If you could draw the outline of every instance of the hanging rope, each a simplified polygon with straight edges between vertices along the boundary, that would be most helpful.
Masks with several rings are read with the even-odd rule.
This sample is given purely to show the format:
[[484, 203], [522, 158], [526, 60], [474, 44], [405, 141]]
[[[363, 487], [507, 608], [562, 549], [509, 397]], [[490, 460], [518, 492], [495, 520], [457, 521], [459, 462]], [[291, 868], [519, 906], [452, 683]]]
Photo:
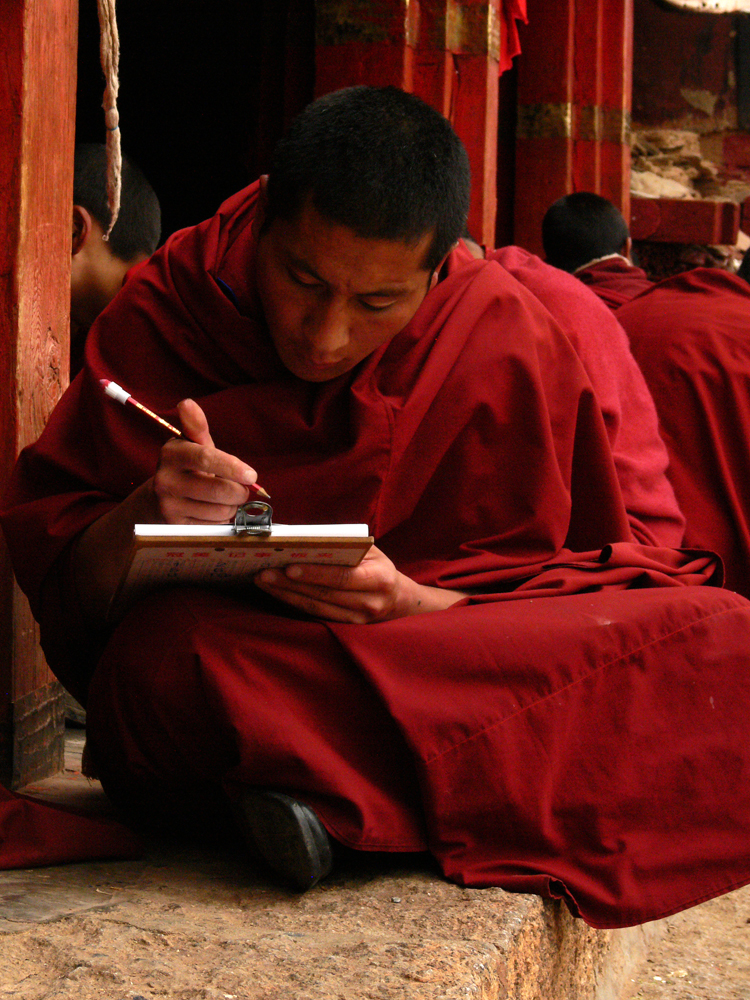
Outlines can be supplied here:
[[97, 0], [100, 30], [100, 56], [102, 69], [105, 77], [105, 88], [102, 106], [105, 112], [107, 163], [107, 192], [110, 215], [109, 227], [103, 238], [107, 241], [119, 214], [121, 193], [122, 158], [117, 101], [119, 86], [119, 37], [116, 20], [115, 5], [116, 0]]

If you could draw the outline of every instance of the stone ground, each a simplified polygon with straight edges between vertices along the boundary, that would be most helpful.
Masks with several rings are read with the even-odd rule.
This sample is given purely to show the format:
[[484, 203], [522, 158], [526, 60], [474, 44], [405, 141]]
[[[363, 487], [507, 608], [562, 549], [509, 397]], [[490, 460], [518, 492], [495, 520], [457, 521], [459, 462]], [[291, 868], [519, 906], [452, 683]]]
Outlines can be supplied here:
[[[447, 883], [424, 860], [357, 857], [338, 865], [333, 876], [304, 896], [275, 888], [240, 850], [150, 843], [141, 860], [70, 865], [36, 870], [0, 872], [0, 997], [24, 1000], [293, 1000], [448, 1000], [471, 997], [481, 1000], [750, 1000], [750, 890], [742, 890], [665, 921], [619, 932], [596, 931], [571, 918], [564, 907], [529, 895], [509, 894], [497, 889], [469, 890]], [[107, 809], [100, 788], [79, 775], [81, 736], [70, 741], [65, 774], [26, 790], [49, 801], [68, 801], [84, 808]]]

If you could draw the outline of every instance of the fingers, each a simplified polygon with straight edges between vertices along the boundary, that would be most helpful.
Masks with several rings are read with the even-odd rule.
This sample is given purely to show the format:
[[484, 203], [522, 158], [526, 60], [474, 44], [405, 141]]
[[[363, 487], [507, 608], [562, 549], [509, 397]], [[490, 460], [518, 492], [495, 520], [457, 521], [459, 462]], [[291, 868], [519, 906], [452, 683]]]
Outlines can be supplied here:
[[161, 464], [183, 473], [200, 475], [206, 477], [216, 477], [242, 486], [242, 492], [247, 493], [245, 487], [256, 482], [257, 474], [254, 469], [235, 456], [217, 449], [213, 445], [205, 446], [181, 439], [172, 439], [163, 446], [161, 456]]
[[153, 481], [160, 514], [167, 523], [225, 523], [234, 517], [238, 506], [245, 503], [249, 496], [248, 487], [256, 482], [257, 475], [254, 469], [235, 456], [217, 449], [214, 445], [203, 410], [195, 401], [187, 399], [178, 404], [178, 411], [185, 437], [172, 439], [163, 446], [158, 467]]
[[374, 547], [357, 567], [351, 567], [338, 565], [298, 564], [281, 569], [264, 571], [256, 577], [256, 584], [265, 591], [312, 616], [329, 620], [356, 623], [383, 621], [393, 616], [401, 590], [401, 576], [387, 557]]
[[265, 571], [256, 578], [256, 584], [264, 591], [312, 617], [332, 621], [362, 624], [382, 620], [387, 616], [386, 609], [389, 603], [384, 601], [382, 595], [352, 591], [338, 591], [316, 586], [292, 582], [281, 571]]
[[198, 444], [210, 447], [215, 447], [209, 431], [208, 424], [205, 414], [201, 407], [193, 399], [186, 399], [178, 403], [177, 410], [184, 435], [189, 440]]

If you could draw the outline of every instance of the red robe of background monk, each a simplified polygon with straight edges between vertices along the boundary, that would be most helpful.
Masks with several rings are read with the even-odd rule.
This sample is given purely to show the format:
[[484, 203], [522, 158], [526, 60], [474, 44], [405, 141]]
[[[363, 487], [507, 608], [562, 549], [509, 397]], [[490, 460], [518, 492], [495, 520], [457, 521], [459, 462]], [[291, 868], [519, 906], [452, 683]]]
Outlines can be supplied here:
[[[17, 571], [40, 620], [47, 656], [67, 683], [87, 699], [90, 745], [106, 789], [124, 805], [168, 820], [209, 811], [224, 794], [240, 802], [246, 788], [279, 789], [313, 810], [334, 839], [360, 850], [432, 852], [446, 875], [461, 882], [552, 894], [597, 926], [617, 926], [659, 917], [749, 881], [750, 792], [735, 777], [746, 765], [747, 639], [750, 605], [735, 594], [698, 584], [716, 580], [716, 560], [710, 555], [635, 544], [600, 406], [571, 342], [541, 302], [495, 261], [475, 261], [437, 281], [438, 266], [464, 226], [468, 187], [456, 196], [455, 136], [418, 100], [388, 89], [357, 88], [321, 99], [298, 119], [273, 166], [265, 208], [256, 185], [228, 201], [209, 222], [175, 235], [123, 290], [92, 330], [84, 370], [61, 402], [41, 438], [20, 460], [3, 517]], [[244, 595], [229, 597], [202, 587], [160, 590], [132, 606], [118, 623], [102, 615], [135, 520], [228, 521], [258, 471], [281, 522], [366, 521], [377, 547], [356, 571], [307, 566], [259, 576]], [[317, 181], [288, 212], [273, 201], [286, 165], [300, 168], [298, 141], [312, 129], [320, 143], [304, 157], [305, 169], [328, 176], [326, 200]], [[190, 440], [161, 442], [155, 426], [102, 396], [101, 378], [112, 378], [184, 430]], [[444, 210], [454, 200], [464, 207], [447, 227]], [[415, 177], [421, 208], [403, 195]]]
[[644, 372], [658, 409], [662, 433], [670, 454], [669, 475], [687, 519], [686, 544], [718, 551], [726, 567], [726, 586], [750, 597], [750, 287], [745, 279], [715, 268], [699, 268], [665, 280], [620, 309], [617, 314], [630, 337], [632, 348]]

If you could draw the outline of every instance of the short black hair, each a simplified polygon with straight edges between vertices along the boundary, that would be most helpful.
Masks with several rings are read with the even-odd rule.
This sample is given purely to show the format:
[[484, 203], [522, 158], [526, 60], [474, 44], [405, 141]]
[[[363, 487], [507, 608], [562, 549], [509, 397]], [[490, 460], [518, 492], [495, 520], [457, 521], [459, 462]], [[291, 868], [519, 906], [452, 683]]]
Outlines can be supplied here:
[[[128, 263], [141, 254], [151, 255], [158, 246], [161, 234], [161, 210], [157, 196], [141, 170], [123, 155], [121, 201], [119, 214], [109, 238], [109, 247], [113, 254]], [[75, 146], [74, 181], [74, 204], [86, 208], [106, 233], [111, 215], [108, 203], [106, 186], [107, 158], [105, 144], [82, 143]]]
[[554, 266], [571, 273], [595, 259], [621, 252], [629, 236], [627, 223], [615, 205], [602, 196], [588, 192], [576, 192], [558, 199], [547, 211], [542, 222], [542, 237], [546, 261]]
[[360, 237], [415, 243], [427, 233], [435, 233], [424, 267], [432, 272], [464, 231], [469, 204], [471, 170], [463, 144], [445, 118], [419, 98], [393, 87], [355, 86], [325, 95], [308, 106], [293, 122], [275, 150], [269, 175], [267, 221], [297, 219], [309, 196], [316, 211], [326, 219], [348, 227]]

